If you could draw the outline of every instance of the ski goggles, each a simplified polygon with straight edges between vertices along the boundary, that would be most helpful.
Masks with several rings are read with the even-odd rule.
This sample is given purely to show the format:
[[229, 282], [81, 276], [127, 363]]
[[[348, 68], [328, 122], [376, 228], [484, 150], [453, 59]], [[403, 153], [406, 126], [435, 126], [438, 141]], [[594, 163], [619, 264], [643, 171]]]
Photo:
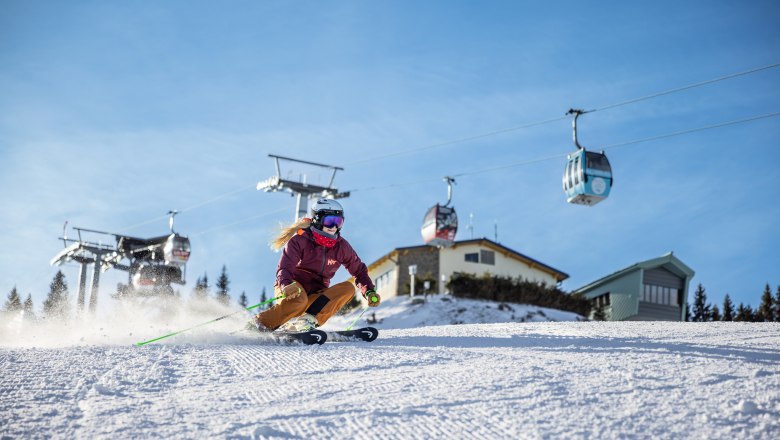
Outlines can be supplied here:
[[342, 216], [332, 215], [328, 215], [323, 218], [321, 223], [323, 227], [330, 228], [336, 227], [341, 228], [344, 222], [344, 218]]

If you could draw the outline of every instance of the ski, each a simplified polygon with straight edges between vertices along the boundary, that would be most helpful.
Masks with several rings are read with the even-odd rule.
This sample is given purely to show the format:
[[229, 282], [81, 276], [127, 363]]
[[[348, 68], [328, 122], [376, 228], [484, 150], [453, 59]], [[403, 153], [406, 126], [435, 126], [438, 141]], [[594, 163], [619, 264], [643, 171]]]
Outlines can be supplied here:
[[320, 345], [324, 344], [328, 337], [326, 332], [319, 330], [309, 330], [311, 331], [299, 332], [275, 332], [267, 333], [267, 335], [279, 342], [300, 342], [306, 345]]
[[244, 328], [228, 333], [231, 335], [242, 333], [250, 333], [259, 338], [260, 342], [281, 343], [295, 343], [299, 342], [307, 345], [324, 344], [328, 336], [326, 332], [319, 330], [313, 330], [301, 332], [286, 332], [282, 331], [266, 332], [260, 332], [253, 329]]
[[327, 332], [328, 341], [335, 342], [362, 341], [369, 342], [373, 341], [377, 338], [379, 333], [377, 328], [372, 327], [365, 327], [351, 330], [341, 331]]

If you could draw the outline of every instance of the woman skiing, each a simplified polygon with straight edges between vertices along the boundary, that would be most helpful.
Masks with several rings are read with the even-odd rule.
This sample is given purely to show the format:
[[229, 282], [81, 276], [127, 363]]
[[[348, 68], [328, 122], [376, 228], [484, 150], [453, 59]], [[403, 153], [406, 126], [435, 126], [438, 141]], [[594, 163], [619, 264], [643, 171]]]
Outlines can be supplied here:
[[[274, 289], [276, 296], [285, 295], [275, 306], [256, 315], [252, 323], [261, 331], [273, 331], [284, 325], [283, 330], [296, 332], [310, 330], [323, 324], [354, 297], [356, 285], [371, 307], [378, 306], [381, 300], [370, 277], [366, 266], [340, 232], [344, 222], [344, 214], [342, 206], [336, 200], [320, 198], [311, 207], [311, 219], [304, 218], [283, 230], [270, 246], [276, 250], [284, 248], [278, 264]], [[342, 264], [355, 279], [355, 285], [347, 281], [330, 286], [331, 280]]]

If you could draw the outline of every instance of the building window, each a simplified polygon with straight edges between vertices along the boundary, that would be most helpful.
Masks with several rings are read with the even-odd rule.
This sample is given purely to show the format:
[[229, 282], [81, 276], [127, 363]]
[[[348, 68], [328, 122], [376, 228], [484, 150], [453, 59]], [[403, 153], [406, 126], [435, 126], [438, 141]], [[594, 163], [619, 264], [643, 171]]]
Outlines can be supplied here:
[[375, 286], [377, 290], [379, 290], [387, 287], [390, 283], [395, 271], [393, 268], [375, 279]]
[[480, 253], [480, 262], [483, 264], [495, 265], [495, 253], [492, 251], [481, 250]]
[[607, 307], [611, 305], [610, 296], [610, 294], [611, 293], [607, 292], [592, 299], [593, 304], [596, 308]]
[[491, 251], [481, 250], [478, 252], [465, 254], [464, 257], [465, 261], [468, 262], [479, 263], [491, 265], [495, 265], [495, 252]]
[[644, 284], [641, 301], [670, 306], [679, 306], [681, 303], [680, 291], [676, 288]]

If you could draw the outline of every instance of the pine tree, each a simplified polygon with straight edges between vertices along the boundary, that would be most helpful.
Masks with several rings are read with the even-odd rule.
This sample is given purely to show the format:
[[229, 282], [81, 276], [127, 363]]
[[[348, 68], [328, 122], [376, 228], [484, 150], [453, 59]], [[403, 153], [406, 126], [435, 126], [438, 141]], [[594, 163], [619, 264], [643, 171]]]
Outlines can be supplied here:
[[734, 321], [745, 321], [746, 312], [745, 308], [744, 303], [740, 303], [736, 310], [736, 315], [734, 319]]
[[694, 297], [693, 316], [691, 321], [698, 322], [703, 322], [708, 320], [710, 315], [710, 304], [707, 304], [706, 292], [702, 284], [698, 284]]
[[30, 293], [28, 296], [23, 305], [24, 315], [25, 319], [35, 319], [36, 317], [34, 312], [34, 308], [33, 301]]
[[751, 322], [754, 320], [754, 316], [752, 308], [748, 304], [747, 306], [742, 303], [741, 302], [737, 309], [737, 314], [734, 321], [747, 322]]
[[246, 308], [248, 305], [248, 299], [244, 290], [242, 292], [239, 298], [239, 304], [240, 304], [242, 308]]
[[729, 322], [734, 320], [734, 306], [728, 294], [726, 294], [724, 298], [723, 307], [723, 313], [722, 320], [725, 321], [729, 321]]
[[225, 305], [228, 305], [230, 301], [230, 298], [228, 294], [230, 281], [227, 275], [226, 269], [226, 265], [223, 265], [221, 273], [217, 281], [217, 290], [216, 294], [218, 301]]
[[768, 283], [767, 283], [761, 299], [761, 302], [756, 314], [756, 320], [760, 322], [772, 322], [775, 320], [773, 302], [772, 294], [771, 289]]
[[18, 312], [22, 310], [22, 305], [16, 286], [14, 286], [8, 295], [8, 299], [3, 309], [8, 312]]
[[69, 308], [68, 289], [64, 274], [60, 271], [58, 271], [50, 285], [50, 291], [43, 305], [43, 312], [45, 317], [52, 319], [67, 319]]
[[[261, 295], [260, 300], [261, 303], [265, 303], [268, 299], [266, 292], [266, 288], [264, 287], [263, 287]], [[269, 304], [264, 304], [261, 306], [264, 310], [265, 309], [269, 308]]]
[[775, 322], [780, 322], [780, 285], [778, 285], [776, 295], [774, 300], [775, 308]]
[[203, 278], [198, 278], [193, 291], [195, 299], [200, 300], [204, 300], [208, 297], [209, 291], [208, 278], [205, 272]]
[[710, 321], [721, 321], [721, 317], [719, 309], [717, 305], [712, 305], [712, 308], [710, 314]]
[[593, 316], [593, 320], [596, 321], [606, 321], [606, 316], [605, 311], [603, 305], [598, 305], [595, 310]]

